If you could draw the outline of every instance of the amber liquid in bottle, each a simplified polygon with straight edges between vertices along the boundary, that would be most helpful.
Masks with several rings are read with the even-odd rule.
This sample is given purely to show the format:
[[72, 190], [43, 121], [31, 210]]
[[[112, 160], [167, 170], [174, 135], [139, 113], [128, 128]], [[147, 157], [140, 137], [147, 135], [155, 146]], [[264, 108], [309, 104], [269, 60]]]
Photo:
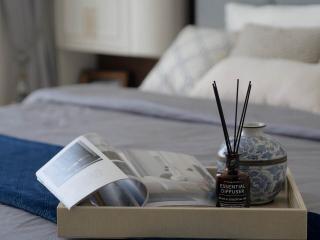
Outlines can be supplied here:
[[236, 154], [226, 155], [227, 159], [227, 167], [223, 173], [217, 175], [216, 182], [216, 193], [217, 199], [216, 206], [219, 207], [250, 207], [250, 180], [248, 175], [239, 171], [238, 160], [240, 155]]

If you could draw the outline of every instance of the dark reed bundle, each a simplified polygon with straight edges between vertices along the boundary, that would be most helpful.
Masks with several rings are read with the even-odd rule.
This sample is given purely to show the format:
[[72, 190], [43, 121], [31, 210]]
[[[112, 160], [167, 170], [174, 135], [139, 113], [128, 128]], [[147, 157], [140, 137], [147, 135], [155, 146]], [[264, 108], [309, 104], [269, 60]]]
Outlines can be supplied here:
[[239, 79], [237, 79], [236, 100], [235, 114], [234, 129], [234, 133], [233, 148], [231, 145], [228, 131], [224, 115], [222, 106], [219, 95], [218, 89], [215, 80], [213, 83], [213, 88], [219, 113], [220, 118], [223, 131], [226, 145], [227, 147], [227, 154], [230, 156], [237, 154], [238, 154], [240, 139], [241, 141], [241, 134], [243, 127], [244, 122], [248, 104], [250, 95], [251, 87], [251, 81], [249, 82], [245, 99], [240, 119], [239, 124], [238, 121], [238, 105], [239, 83]]

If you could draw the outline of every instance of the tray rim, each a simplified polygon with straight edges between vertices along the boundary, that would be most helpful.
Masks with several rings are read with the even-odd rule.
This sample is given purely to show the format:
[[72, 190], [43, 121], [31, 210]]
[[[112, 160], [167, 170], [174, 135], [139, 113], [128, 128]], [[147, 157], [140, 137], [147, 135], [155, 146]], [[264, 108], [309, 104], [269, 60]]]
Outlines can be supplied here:
[[[299, 217], [299, 238], [293, 237], [287, 239], [306, 239], [307, 231], [307, 209], [300, 192], [296, 184], [293, 175], [288, 167], [286, 177], [288, 181], [288, 195], [289, 192], [293, 193], [292, 197], [295, 205], [291, 208], [280, 207], [274, 208], [270, 207], [266, 208], [256, 206], [248, 208], [227, 208], [205, 207], [192, 207], [187, 206], [177, 207], [121, 207], [103, 206], [99, 207], [89, 206], [77, 206], [71, 209], [71, 211], [67, 210], [62, 203], [59, 203], [57, 210], [57, 224], [58, 236], [62, 237], [77, 238], [101, 238], [116, 238], [131, 237], [129, 230], [128, 236], [123, 236], [122, 233], [111, 235], [106, 231], [102, 236], [101, 232], [96, 234], [88, 226], [88, 233], [84, 234], [77, 234], [75, 228], [64, 226], [59, 217], [65, 217], [62, 222], [67, 222], [71, 220], [75, 221], [80, 221], [80, 224], [84, 224], [85, 220], [78, 220], [78, 218], [91, 211], [90, 220], [108, 213], [112, 215], [118, 213], [122, 216], [127, 216], [132, 213], [142, 216], [145, 214], [150, 215], [151, 213], [161, 217], [166, 214], [170, 215], [167, 217], [175, 217], [180, 214], [191, 216], [193, 212], [198, 219], [200, 215], [205, 217], [218, 215], [221, 216], [225, 216], [233, 213], [238, 214], [243, 214], [247, 216], [253, 216], [256, 214], [269, 218], [273, 214], [283, 219], [286, 217]], [[183, 238], [200, 238], [217, 237], [221, 238], [221, 235], [214, 235], [208, 228], [204, 227], [204, 231], [208, 231], [200, 236], [194, 236], [193, 233], [186, 233], [181, 234]], [[239, 239], [264, 239], [257, 237], [257, 234], [253, 237], [252, 233], [245, 236], [238, 236]], [[180, 237], [173, 233], [171, 228], [168, 233], [160, 238], [167, 237], [173, 238]], [[142, 234], [138, 236], [134, 235], [133, 238], [140, 237], [142, 238], [150, 236]], [[212, 173], [216, 168], [212, 167], [207, 169]], [[104, 216], [103, 219], [109, 221], [108, 217]], [[228, 232], [226, 238], [233, 238], [228, 235]], [[272, 239], [283, 239], [281, 238], [269, 238]], [[288, 237], [291, 234], [287, 233]], [[72, 217], [72, 211], [74, 214]]]

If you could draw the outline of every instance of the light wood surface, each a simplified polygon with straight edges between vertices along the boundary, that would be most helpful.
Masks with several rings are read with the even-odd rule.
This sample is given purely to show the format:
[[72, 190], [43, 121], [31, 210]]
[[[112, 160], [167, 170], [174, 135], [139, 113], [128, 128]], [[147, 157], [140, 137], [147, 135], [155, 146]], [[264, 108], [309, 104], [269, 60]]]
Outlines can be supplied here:
[[[239, 239], [307, 239], [307, 211], [305, 205], [289, 169], [287, 175], [287, 182], [288, 187], [278, 195], [274, 202], [263, 206], [247, 208], [225, 208], [205, 207], [201, 208], [197, 207], [147, 207], [143, 208], [139, 207], [103, 207], [81, 206], [74, 207], [69, 211], [60, 203], [57, 209], [58, 223], [58, 235], [64, 237], [75, 237], [82, 238], [86, 237], [97, 238], [131, 238], [152, 237], [175, 238], [216, 238]], [[208, 169], [213, 175], [216, 169]]]

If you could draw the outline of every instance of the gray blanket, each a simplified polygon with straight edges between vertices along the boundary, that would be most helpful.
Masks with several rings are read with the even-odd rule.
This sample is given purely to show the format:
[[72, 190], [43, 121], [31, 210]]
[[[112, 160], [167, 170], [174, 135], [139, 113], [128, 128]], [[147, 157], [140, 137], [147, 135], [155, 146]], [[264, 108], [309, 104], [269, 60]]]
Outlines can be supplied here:
[[[165, 96], [139, 92], [135, 90], [116, 89], [115, 91], [109, 88], [107, 92], [100, 84], [101, 88], [96, 85], [92, 85], [85, 88], [73, 87], [69, 87], [61, 89], [50, 89], [37, 91], [28, 98], [24, 103], [51, 102], [65, 104], [71, 104], [99, 109], [112, 110], [138, 114], [146, 116], [194, 123], [214, 125], [220, 125], [220, 120], [217, 114], [215, 104], [212, 97], [212, 101], [177, 97], [167, 97]], [[251, 107], [248, 112], [247, 121], [261, 121], [262, 116], [266, 124], [267, 122], [267, 133], [311, 140], [320, 141], [320, 124], [318, 124], [319, 116], [299, 111], [293, 111], [292, 109], [278, 108], [257, 105]], [[228, 115], [234, 114], [233, 103], [226, 103], [227, 119], [234, 119]], [[233, 127], [233, 122], [227, 122], [229, 127]], [[262, 111], [268, 114], [261, 115]], [[273, 118], [278, 115], [278, 119]], [[285, 114], [285, 118], [281, 117]]]
[[[154, 149], [181, 152], [194, 155], [205, 165], [214, 165], [218, 148], [223, 141], [223, 137], [214, 100], [201, 100], [144, 93], [133, 90], [116, 89], [103, 86], [92, 85], [84, 87], [77, 86], [59, 89], [42, 90], [33, 94], [22, 104], [0, 108], [0, 133], [29, 139], [58, 144], [66, 144], [77, 136], [87, 132], [97, 132], [109, 141], [114, 146], [124, 148]], [[282, 108], [254, 105], [250, 104], [248, 108], [247, 121], [264, 121], [268, 126], [267, 131], [273, 134], [284, 146], [288, 152], [288, 164], [294, 175], [309, 211], [320, 213], [320, 177], [318, 173], [320, 169], [319, 157], [320, 153], [320, 116], [309, 113]], [[1, 221], [0, 230], [0, 239], [11, 239], [14, 235], [18, 239], [41, 239], [56, 238], [55, 225], [25, 212], [2, 205], [0, 211], [3, 221]], [[224, 103], [227, 119], [233, 120], [234, 104]]]

